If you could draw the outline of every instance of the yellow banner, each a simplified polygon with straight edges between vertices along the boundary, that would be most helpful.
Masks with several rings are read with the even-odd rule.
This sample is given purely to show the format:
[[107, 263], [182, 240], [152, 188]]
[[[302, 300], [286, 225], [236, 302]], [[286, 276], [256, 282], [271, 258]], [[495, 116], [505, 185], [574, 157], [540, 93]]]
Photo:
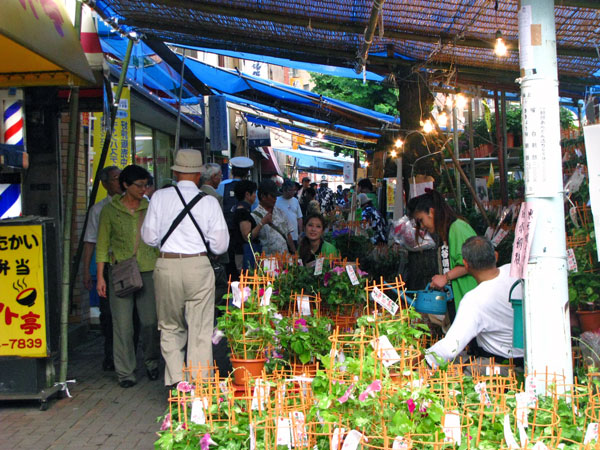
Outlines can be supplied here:
[[[116, 166], [122, 168], [132, 163], [132, 154], [130, 96], [130, 87], [124, 86], [122, 92], [116, 119], [114, 129], [105, 163], [105, 167], [110, 166]], [[92, 176], [95, 176], [105, 137], [102, 127], [103, 113], [93, 113], [92, 128], [93, 126], [93, 153]], [[97, 195], [96, 201], [103, 199], [106, 195], [106, 190], [100, 185]], [[113, 86], [113, 94], [116, 94], [116, 86]]]
[[46, 322], [44, 276], [43, 243], [42, 225], [23, 225], [19, 226], [0, 226], [0, 356], [48, 357], [46, 334]]
[[393, 213], [395, 204], [395, 200], [396, 178], [387, 178], [386, 189], [386, 199], [387, 207], [386, 211]]

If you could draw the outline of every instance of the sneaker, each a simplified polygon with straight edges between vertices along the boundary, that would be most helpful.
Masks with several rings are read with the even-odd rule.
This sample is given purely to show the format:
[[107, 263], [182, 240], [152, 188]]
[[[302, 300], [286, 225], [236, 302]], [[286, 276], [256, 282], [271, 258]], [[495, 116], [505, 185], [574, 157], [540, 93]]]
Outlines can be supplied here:
[[119, 382], [119, 386], [123, 388], [128, 388], [133, 387], [136, 383], [135, 381], [131, 380], [123, 380]]

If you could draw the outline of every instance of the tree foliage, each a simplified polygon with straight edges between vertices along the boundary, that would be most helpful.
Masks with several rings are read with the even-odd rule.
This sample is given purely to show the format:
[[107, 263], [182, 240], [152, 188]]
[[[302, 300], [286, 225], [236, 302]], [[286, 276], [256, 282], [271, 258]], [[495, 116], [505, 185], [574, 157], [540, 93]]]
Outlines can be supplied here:
[[359, 106], [374, 110], [378, 112], [390, 115], [398, 115], [397, 105], [398, 89], [383, 86], [383, 84], [368, 80], [365, 84], [360, 80], [321, 74], [311, 73], [311, 78], [315, 85], [312, 91], [321, 95], [344, 101]]

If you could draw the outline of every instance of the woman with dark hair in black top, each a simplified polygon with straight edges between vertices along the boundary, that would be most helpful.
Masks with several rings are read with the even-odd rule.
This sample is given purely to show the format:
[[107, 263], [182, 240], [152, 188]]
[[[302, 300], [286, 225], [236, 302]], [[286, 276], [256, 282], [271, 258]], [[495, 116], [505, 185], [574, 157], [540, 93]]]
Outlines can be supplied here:
[[257, 252], [261, 251], [260, 241], [256, 238], [251, 240], [252, 244], [251, 248], [248, 242], [248, 237], [257, 226], [256, 222], [250, 213], [251, 207], [256, 198], [257, 185], [254, 181], [242, 180], [237, 182], [234, 188], [234, 193], [238, 203], [234, 211], [233, 221], [234, 223], [233, 233], [231, 237], [233, 249], [234, 249], [236, 267], [238, 271], [254, 268], [255, 262], [252, 249]]

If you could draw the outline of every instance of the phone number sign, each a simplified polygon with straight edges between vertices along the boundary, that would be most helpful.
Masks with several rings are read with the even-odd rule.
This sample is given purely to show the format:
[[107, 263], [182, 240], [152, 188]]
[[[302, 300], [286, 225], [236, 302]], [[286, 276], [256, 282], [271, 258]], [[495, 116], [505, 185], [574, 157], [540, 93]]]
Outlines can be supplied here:
[[46, 322], [44, 280], [43, 237], [41, 225], [23, 225], [19, 226], [0, 226], [0, 356], [47, 357]]

